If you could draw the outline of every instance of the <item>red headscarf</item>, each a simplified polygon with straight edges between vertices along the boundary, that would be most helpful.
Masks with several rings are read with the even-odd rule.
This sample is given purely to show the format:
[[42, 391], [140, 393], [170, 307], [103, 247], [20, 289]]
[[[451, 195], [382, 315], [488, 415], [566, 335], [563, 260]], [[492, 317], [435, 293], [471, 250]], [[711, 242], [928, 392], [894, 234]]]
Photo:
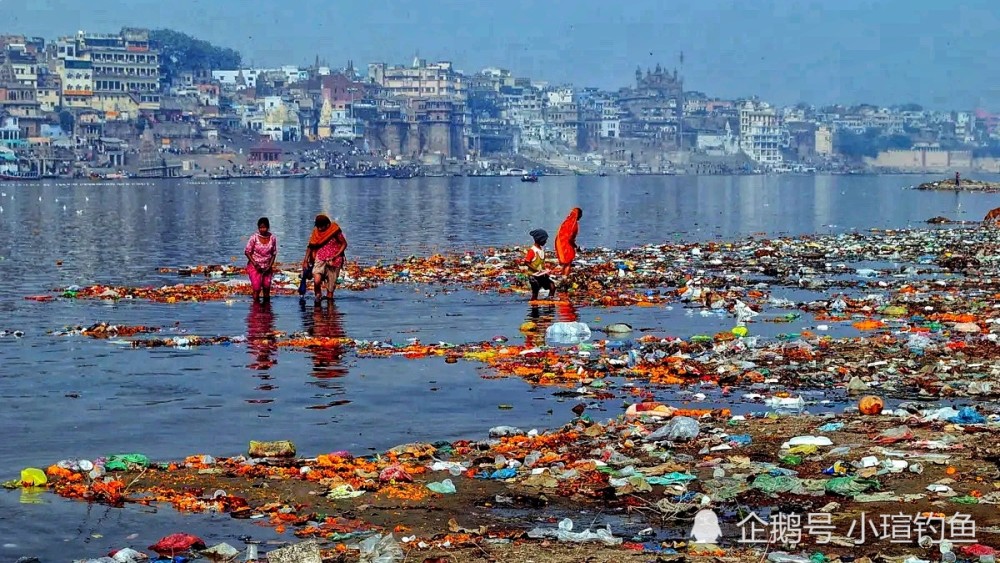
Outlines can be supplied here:
[[331, 220], [324, 213], [316, 216], [316, 222], [324, 222], [328, 223], [328, 227], [322, 230], [315, 226], [309, 240], [308, 246], [314, 249], [318, 249], [322, 247], [333, 237], [340, 231], [339, 225]]
[[583, 211], [579, 207], [575, 207], [571, 211], [560, 227], [555, 242], [555, 249], [558, 262], [563, 265], [572, 263], [575, 257], [576, 243], [576, 239], [579, 229], [578, 221]]

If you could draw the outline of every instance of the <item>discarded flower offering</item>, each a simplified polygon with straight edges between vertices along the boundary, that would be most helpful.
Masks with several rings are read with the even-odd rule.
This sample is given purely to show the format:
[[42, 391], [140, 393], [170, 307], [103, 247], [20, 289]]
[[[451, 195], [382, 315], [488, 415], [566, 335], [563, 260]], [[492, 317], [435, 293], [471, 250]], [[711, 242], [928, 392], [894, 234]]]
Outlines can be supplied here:
[[[283, 357], [305, 354], [396, 366], [471, 366], [485, 380], [513, 379], [562, 401], [557, 408], [572, 414], [567, 424], [533, 430], [500, 424], [457, 440], [408, 443], [380, 452], [345, 451], [332, 433], [328, 451], [300, 451], [293, 440], [251, 441], [242, 456], [203, 452], [180, 459], [151, 459], [142, 453], [87, 452], [89, 459], [64, 459], [43, 468], [26, 468], [4, 487], [47, 491], [65, 498], [110, 506], [168, 507], [181, 513], [220, 514], [268, 528], [285, 539], [285, 545], [213, 545], [184, 532], [118, 551], [115, 561], [136, 561], [146, 555], [219, 557], [252, 549], [280, 561], [399, 561], [504, 560], [537, 550], [586, 548], [615, 560], [766, 560], [775, 562], [874, 561], [988, 560], [1000, 542], [1000, 414], [994, 400], [1000, 392], [1000, 288], [992, 250], [1000, 241], [998, 230], [954, 228], [641, 246], [627, 250], [587, 249], [566, 284], [572, 317], [528, 320], [491, 339], [452, 342], [356, 338], [271, 327], [248, 334], [207, 334], [175, 321], [153, 326], [98, 321], [53, 330], [44, 338], [86, 338], [131, 352], [224, 346], [267, 354], [253, 366], [265, 370]], [[350, 262], [342, 273], [342, 290], [365, 292], [381, 286], [410, 286], [428, 293], [464, 291], [522, 300], [527, 289], [517, 247], [365, 265]], [[44, 308], [58, 301], [154, 302], [166, 306], [245, 299], [249, 287], [228, 267], [161, 268], [160, 275], [190, 277], [189, 283], [151, 287], [74, 286], [31, 298]], [[714, 329], [687, 335], [615, 322], [625, 311], [645, 307], [704, 319]], [[289, 267], [274, 277], [276, 299], [295, 293], [299, 274]], [[582, 323], [583, 311], [609, 319], [605, 322]], [[500, 412], [515, 406], [497, 402]]]

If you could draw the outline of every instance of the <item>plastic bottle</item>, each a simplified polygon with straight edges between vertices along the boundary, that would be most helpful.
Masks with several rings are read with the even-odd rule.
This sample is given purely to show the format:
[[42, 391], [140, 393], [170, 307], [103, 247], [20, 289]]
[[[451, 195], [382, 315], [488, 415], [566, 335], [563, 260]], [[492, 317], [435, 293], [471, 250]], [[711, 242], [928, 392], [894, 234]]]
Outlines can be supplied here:
[[524, 462], [524, 467], [530, 468], [534, 466], [538, 461], [541, 457], [541, 453], [537, 451], [533, 451], [527, 455]]
[[766, 404], [772, 408], [776, 413], [783, 414], [800, 414], [804, 411], [805, 405], [805, 400], [801, 397], [771, 397], [766, 400]]
[[953, 549], [952, 542], [946, 540], [942, 540], [939, 545], [939, 550], [941, 554], [941, 561], [944, 563], [954, 563], [957, 559], [956, 555], [954, 554]]

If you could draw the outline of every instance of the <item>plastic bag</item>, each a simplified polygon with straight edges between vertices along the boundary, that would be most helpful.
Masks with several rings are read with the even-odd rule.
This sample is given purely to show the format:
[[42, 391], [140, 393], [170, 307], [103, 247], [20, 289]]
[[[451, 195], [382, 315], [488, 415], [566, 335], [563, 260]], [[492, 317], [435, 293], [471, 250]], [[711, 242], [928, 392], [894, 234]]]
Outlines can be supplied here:
[[778, 414], [800, 414], [804, 411], [805, 405], [805, 400], [801, 397], [770, 397], [764, 402]]
[[134, 453], [132, 454], [123, 454], [110, 456], [104, 466], [107, 471], [125, 471], [131, 466], [149, 467], [149, 459], [143, 454]]
[[767, 561], [771, 563], [812, 563], [812, 560], [803, 556], [794, 555], [783, 552], [773, 552], [767, 555]]
[[879, 434], [875, 441], [877, 444], [890, 444], [911, 439], [913, 438], [913, 434], [907, 426], [898, 426], [886, 430]]
[[166, 555], [171, 556], [188, 551], [192, 549], [206, 549], [206, 544], [202, 539], [193, 535], [181, 533], [175, 533], [162, 538], [156, 543], [147, 548], [161, 555]]
[[413, 481], [412, 477], [405, 470], [400, 464], [394, 464], [383, 469], [379, 475], [380, 482], [386, 483], [392, 481], [409, 483]]
[[801, 488], [802, 485], [801, 480], [796, 477], [781, 475], [775, 476], [767, 474], [761, 474], [756, 477], [751, 486], [764, 492], [769, 494], [784, 493], [795, 491]]
[[662, 485], [664, 486], [678, 484], [682, 484], [690, 481], [697, 480], [696, 476], [685, 473], [676, 472], [672, 472], [668, 474], [660, 476], [654, 476], [646, 478], [647, 482], [652, 485]]
[[734, 311], [738, 323], [742, 325], [760, 314], [750, 308], [747, 304], [740, 300], [736, 300]]
[[538, 539], [549, 537], [553, 537], [560, 541], [580, 543], [584, 542], [597, 541], [609, 545], [619, 545], [624, 541], [620, 538], [614, 537], [609, 526], [605, 528], [598, 528], [595, 532], [588, 529], [581, 532], [573, 532], [573, 522], [570, 518], [565, 518], [558, 524], [558, 528], [554, 529], [541, 527], [530, 530], [527, 534], [529, 538]]
[[578, 344], [590, 340], [591, 336], [591, 331], [586, 323], [576, 322], [557, 322], [549, 326], [546, 330], [545, 341], [559, 344]]
[[309, 266], [303, 269], [299, 286], [298, 290], [299, 296], [304, 296], [307, 292], [308, 282], [313, 276], [312, 266]]
[[405, 555], [401, 547], [391, 533], [384, 536], [372, 536], [360, 544], [361, 551], [360, 558], [361, 563], [396, 563], [402, 561]]
[[48, 481], [46, 474], [41, 469], [28, 467], [22, 470], [21, 473], [21, 485], [25, 487], [40, 486], [45, 486]]
[[476, 478], [502, 480], [513, 478], [517, 475], [517, 470], [512, 468], [503, 468], [495, 471], [491, 473], [487, 472], [482, 472], [476, 475]]
[[456, 493], [456, 488], [451, 479], [445, 479], [444, 481], [438, 482], [431, 482], [426, 485], [428, 489], [436, 493], [443, 494], [452, 494]]
[[149, 559], [146, 555], [130, 548], [123, 548], [114, 553], [112, 559], [119, 563], [138, 563]]
[[859, 479], [849, 476], [836, 477], [826, 482], [825, 486], [825, 490], [830, 493], [846, 496], [852, 496], [858, 493], [864, 492], [872, 488], [878, 488], [878, 484], [876, 481]]
[[827, 447], [832, 446], [832, 441], [827, 436], [817, 436], [806, 435], [802, 436], [796, 436], [790, 439], [781, 445], [784, 450], [790, 448], [797, 446], [809, 445], [819, 447]]
[[967, 407], [960, 408], [958, 415], [949, 418], [947, 421], [958, 424], [985, 424], [986, 420], [974, 407]]
[[673, 418], [665, 425], [648, 436], [648, 440], [688, 441], [696, 438], [700, 432], [700, 426], [698, 422], [692, 418], [683, 416]]
[[364, 495], [365, 491], [356, 491], [353, 486], [349, 484], [342, 484], [333, 488], [326, 494], [326, 498], [333, 500], [348, 499], [355, 498]]

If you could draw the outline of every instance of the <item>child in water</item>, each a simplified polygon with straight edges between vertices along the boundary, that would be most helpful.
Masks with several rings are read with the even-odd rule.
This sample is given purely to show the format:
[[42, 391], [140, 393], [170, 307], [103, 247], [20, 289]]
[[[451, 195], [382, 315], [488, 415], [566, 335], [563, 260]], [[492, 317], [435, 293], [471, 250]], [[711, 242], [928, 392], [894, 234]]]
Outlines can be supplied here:
[[248, 258], [247, 273], [251, 283], [254, 301], [259, 301], [262, 293], [264, 302], [269, 301], [271, 285], [273, 274], [273, 268], [277, 254], [277, 239], [269, 230], [269, 221], [267, 217], [261, 217], [257, 223], [258, 230], [250, 238], [245, 248], [245, 254]]
[[525, 259], [529, 272], [529, 280], [533, 301], [538, 299], [540, 289], [547, 289], [549, 299], [555, 299], [556, 293], [556, 286], [550, 275], [550, 270], [546, 267], [544, 246], [548, 238], [547, 232], [542, 229], [537, 229], [530, 232], [535, 244], [528, 250]]

